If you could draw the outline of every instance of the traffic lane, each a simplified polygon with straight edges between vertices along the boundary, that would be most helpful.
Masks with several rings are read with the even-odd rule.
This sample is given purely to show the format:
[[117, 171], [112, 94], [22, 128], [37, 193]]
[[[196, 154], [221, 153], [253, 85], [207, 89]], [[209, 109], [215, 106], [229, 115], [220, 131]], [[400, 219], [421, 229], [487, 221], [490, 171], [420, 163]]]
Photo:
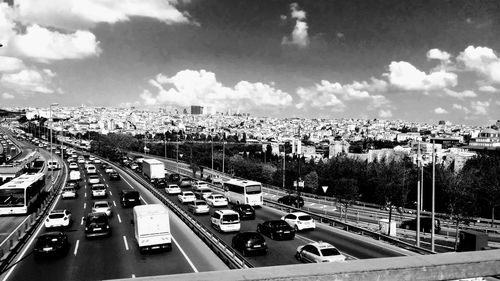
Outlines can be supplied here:
[[[173, 265], [177, 265], [178, 273], [202, 271], [225, 270], [229, 268], [210, 250], [206, 244], [202, 241], [171, 211], [170, 220], [171, 232], [174, 240], [172, 244], [173, 248], [171, 253], [165, 253], [170, 257], [174, 258]], [[121, 174], [121, 180], [117, 181], [108, 181], [109, 186], [117, 194], [124, 189], [134, 189], [139, 191], [144, 204], [162, 203], [142, 186], [134, 180], [128, 175], [123, 172], [115, 166], [113, 167]], [[130, 247], [137, 251], [137, 262], [142, 264], [147, 257], [148, 263], [151, 264], [152, 260], [156, 255], [140, 255], [134, 238], [133, 227], [130, 222], [133, 218], [133, 213], [131, 208], [122, 208], [117, 201], [118, 207], [116, 208], [122, 209], [122, 219], [125, 225], [129, 224], [128, 231], [132, 241]], [[138, 266], [136, 276], [147, 276], [151, 275], [151, 268], [139, 267]], [[165, 268], [165, 259], [154, 259], [158, 262], [158, 267]], [[179, 266], [181, 260], [193, 265], [188, 271], [186, 264]], [[179, 257], [178, 251], [183, 255]]]
[[[245, 257], [251, 264], [257, 267], [279, 265], [294, 264], [299, 262], [294, 257], [295, 250], [298, 246], [306, 243], [303, 239], [297, 238], [291, 240], [275, 241], [264, 235], [264, 237], [268, 246], [268, 253], [265, 255], [259, 255]], [[212, 227], [211, 222], [210, 215], [219, 209], [227, 209], [231, 207], [219, 207], [217, 208], [210, 208], [210, 214], [200, 215], [195, 215], [196, 220], [227, 244], [229, 246], [231, 246], [232, 239], [238, 232], [225, 233], [219, 232]], [[242, 220], [240, 223], [241, 227], [240, 232], [250, 231], [255, 232], [257, 228], [257, 223], [270, 219], [268, 216], [262, 216], [260, 212], [262, 208], [256, 208], [256, 220]], [[190, 214], [187, 209], [187, 204], [183, 204], [179, 202], [176, 195], [169, 195], [169, 199], [185, 211]], [[280, 219], [277, 216], [271, 219]]]
[[[356, 259], [363, 259], [389, 257], [408, 255], [412, 255], [416, 254], [394, 246], [365, 237], [333, 227], [327, 225], [316, 221], [316, 228], [312, 230], [299, 231], [297, 234], [304, 237], [309, 240], [316, 241], [322, 241], [327, 242], [337, 247], [342, 252]], [[272, 208], [264, 207], [261, 209], [263, 216], [269, 217], [274, 215], [279, 218], [286, 213]]]

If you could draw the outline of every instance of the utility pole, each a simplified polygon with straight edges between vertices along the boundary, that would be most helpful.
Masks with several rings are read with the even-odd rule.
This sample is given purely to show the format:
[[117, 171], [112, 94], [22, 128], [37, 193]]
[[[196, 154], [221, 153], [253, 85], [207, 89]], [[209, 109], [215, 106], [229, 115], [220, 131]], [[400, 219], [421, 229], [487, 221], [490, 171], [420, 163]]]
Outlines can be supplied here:
[[222, 173], [226, 172], [225, 171], [225, 140], [223, 140], [223, 152], [222, 167]]
[[431, 229], [431, 251], [434, 251], [435, 247], [435, 239], [434, 235], [435, 231], [435, 158], [436, 154], [435, 145], [435, 140], [433, 140], [432, 149], [432, 196], [431, 217], [431, 222], [432, 220]]
[[420, 220], [421, 200], [420, 193], [421, 189], [420, 176], [418, 173], [420, 172], [420, 167], [421, 163], [420, 158], [420, 140], [417, 145], [417, 196], [417, 208], [416, 206], [417, 212], [416, 233], [416, 246], [420, 248]]

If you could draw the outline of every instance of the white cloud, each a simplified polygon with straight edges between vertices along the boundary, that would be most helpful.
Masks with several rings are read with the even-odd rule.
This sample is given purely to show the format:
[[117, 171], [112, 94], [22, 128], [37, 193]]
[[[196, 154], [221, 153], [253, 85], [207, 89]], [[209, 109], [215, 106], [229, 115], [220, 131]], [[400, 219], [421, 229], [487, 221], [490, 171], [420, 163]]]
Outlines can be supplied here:
[[153, 93], [148, 90], [144, 90], [140, 96], [146, 105], [170, 104], [180, 106], [187, 106], [199, 104], [218, 110], [224, 111], [228, 109], [249, 110], [257, 110], [268, 107], [285, 107], [291, 105], [292, 101], [292, 97], [287, 93], [275, 88], [271, 85], [259, 82], [253, 83], [246, 81], [240, 81], [233, 87], [228, 87], [217, 81], [215, 74], [211, 72], [203, 70], [198, 71], [192, 70], [183, 70], [171, 77], [166, 76], [162, 74], [158, 74], [154, 79], [150, 79], [149, 83], [157, 89], [158, 93]]
[[497, 92], [498, 92], [498, 89], [490, 85], [483, 85], [485, 86], [480, 86], [478, 89], [479, 91], [492, 93]]
[[389, 72], [384, 75], [388, 77], [390, 84], [404, 90], [426, 91], [437, 90], [449, 87], [453, 87], [457, 85], [457, 75], [454, 73], [443, 71], [438, 71], [427, 74], [424, 72], [419, 70], [408, 62], [401, 61], [399, 62], [392, 62], [389, 66]]
[[453, 104], [452, 107], [457, 110], [463, 111], [465, 114], [469, 114], [470, 112], [470, 111], [467, 107], [457, 104]]
[[32, 58], [43, 61], [67, 59], [79, 59], [91, 56], [95, 56], [99, 54], [100, 50], [94, 34], [88, 31], [77, 31], [71, 34], [67, 34], [51, 31], [36, 24], [28, 27], [25, 34], [18, 35], [11, 40], [13, 47], [20, 56]]
[[343, 85], [337, 82], [333, 83], [324, 79], [313, 87], [300, 87], [297, 91], [300, 100], [295, 107], [302, 108], [306, 105], [312, 108], [320, 108], [331, 107], [332, 110], [337, 111], [343, 111], [346, 106], [343, 101], [364, 101], [368, 102], [367, 108], [370, 110], [389, 104], [389, 101], [382, 95], [373, 95], [372, 92], [381, 92], [386, 90], [387, 84], [385, 81], [372, 78], [370, 82], [365, 81], [361, 82], [355, 81], [353, 83]]
[[430, 50], [427, 53], [427, 58], [430, 59], [434, 59], [439, 60], [445, 63], [451, 62], [450, 61], [451, 55], [448, 53], [435, 48]]
[[25, 68], [23, 61], [17, 58], [12, 57], [0, 56], [0, 73], [5, 72], [15, 72]]
[[21, 20], [26, 23], [34, 23], [71, 30], [86, 29], [94, 27], [97, 23], [107, 23], [112, 24], [118, 22], [129, 21], [131, 17], [145, 17], [155, 19], [164, 22], [165, 24], [184, 23], [189, 23], [188, 14], [180, 12], [174, 5], [179, 1], [173, 0], [150, 0], [146, 1], [134, 0], [102, 0], [98, 1], [86, 0], [47, 0], [43, 1], [31, 0], [25, 0], [19, 2], [19, 12]]
[[323, 108], [328, 107], [329, 110], [334, 111], [344, 111], [345, 105], [336, 95], [336, 94], [330, 91], [322, 91], [318, 89], [318, 85], [316, 85], [316, 88], [298, 88], [296, 92], [300, 100], [300, 102], [296, 104], [297, 109], [302, 109], [306, 107], [314, 109]]
[[302, 48], [309, 46], [308, 26], [306, 21], [306, 15], [305, 11], [301, 10], [300, 11], [297, 3], [293, 3], [290, 5], [291, 13], [291, 18], [295, 20], [295, 26], [290, 37], [286, 36], [282, 38], [282, 45], [294, 45]]
[[17, 73], [11, 73], [3, 74], [0, 80], [0, 85], [10, 88], [18, 92], [25, 93], [35, 92], [36, 93], [50, 94], [60, 91], [52, 88], [52, 80], [53, 76], [48, 75], [45, 71], [38, 71], [35, 69], [24, 69]]
[[497, 56], [492, 49], [485, 47], [479, 47], [469, 46], [462, 52], [461, 52], [456, 60], [464, 64], [466, 70], [471, 70], [479, 73], [483, 75], [488, 79], [496, 83], [500, 83], [500, 60]]
[[14, 97], [14, 95], [4, 92], [2, 95], [2, 98], [5, 99], [13, 99]]
[[12, 57], [18, 57], [31, 58], [39, 61], [48, 62], [51, 60], [72, 59], [78, 59], [98, 55], [100, 51], [95, 35], [88, 31], [79, 30], [73, 33], [63, 33], [50, 30], [37, 24], [29, 25], [25, 28], [18, 24], [19, 19], [18, 14], [13, 9], [4, 3], [0, 3], [0, 38], [5, 46], [0, 49], [0, 55]]
[[437, 114], [447, 114], [448, 112], [448, 111], [440, 107], [436, 108], [435, 107], [434, 112]]
[[477, 97], [477, 95], [474, 91], [468, 90], [463, 91], [461, 92], [457, 92], [446, 88], [442, 90], [444, 91], [446, 95], [460, 99], [468, 98], [472, 98]]
[[391, 111], [392, 110], [380, 110], [378, 116], [381, 118], [391, 118], [393, 115]]
[[473, 113], [477, 115], [486, 115], [488, 112], [488, 107], [490, 106], [490, 102], [486, 101], [483, 102], [479, 101], [475, 101], [471, 102], [471, 107], [474, 111]]

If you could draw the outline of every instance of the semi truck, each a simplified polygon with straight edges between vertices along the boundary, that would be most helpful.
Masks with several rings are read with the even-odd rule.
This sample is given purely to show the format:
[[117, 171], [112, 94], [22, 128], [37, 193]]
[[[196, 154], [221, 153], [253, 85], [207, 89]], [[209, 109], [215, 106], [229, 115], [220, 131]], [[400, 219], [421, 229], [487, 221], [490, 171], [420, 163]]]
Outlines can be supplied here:
[[165, 175], [165, 168], [163, 163], [155, 159], [144, 159], [142, 163], [142, 169], [144, 176], [150, 180], [151, 181], [155, 181], [160, 179], [164, 179]]
[[147, 251], [158, 250], [165, 250], [169, 251], [172, 249], [171, 242], [172, 237], [171, 237], [168, 208], [162, 204], [150, 204], [148, 205], [141, 205], [133, 207], [133, 219], [135, 239], [138, 245], [141, 254]]

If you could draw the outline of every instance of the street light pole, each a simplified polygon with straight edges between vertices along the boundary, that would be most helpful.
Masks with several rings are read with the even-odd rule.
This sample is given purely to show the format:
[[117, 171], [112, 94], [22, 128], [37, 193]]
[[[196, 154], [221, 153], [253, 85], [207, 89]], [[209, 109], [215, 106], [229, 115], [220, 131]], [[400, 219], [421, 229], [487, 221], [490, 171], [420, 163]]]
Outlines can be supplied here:
[[[53, 123], [52, 116], [52, 107], [54, 106], [58, 106], [58, 103], [53, 103], [51, 104], [50, 104], [49, 108], [50, 130], [50, 161], [53, 161], [53, 157], [52, 150], [53, 152], [52, 143], [52, 127]], [[52, 174], [53, 175], [53, 172], [54, 168], [55, 167], [51, 166]], [[52, 177], [51, 181], [53, 181], [53, 177]]]
[[431, 216], [431, 222], [432, 220], [431, 229], [431, 251], [434, 251], [435, 247], [435, 239], [434, 235], [435, 231], [435, 157], [436, 153], [435, 144], [435, 140], [433, 140], [432, 149], [432, 195]]
[[176, 159], [176, 164], [177, 172], [179, 172], [179, 165], [178, 161], [179, 155], [179, 142], [177, 141], [179, 141], [177, 138], [176, 145], [177, 154]]
[[223, 141], [223, 152], [222, 167], [222, 173], [226, 172], [225, 171], [225, 141]]

